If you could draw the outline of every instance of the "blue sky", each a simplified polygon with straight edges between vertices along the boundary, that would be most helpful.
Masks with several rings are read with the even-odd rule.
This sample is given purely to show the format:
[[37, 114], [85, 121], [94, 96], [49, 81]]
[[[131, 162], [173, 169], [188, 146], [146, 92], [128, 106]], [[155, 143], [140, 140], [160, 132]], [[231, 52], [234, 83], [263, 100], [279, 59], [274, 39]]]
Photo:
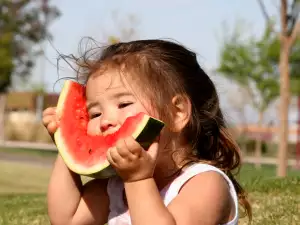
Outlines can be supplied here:
[[[204, 68], [211, 68], [217, 65], [218, 61], [218, 56], [223, 33], [223, 22], [227, 22], [232, 27], [237, 19], [242, 19], [251, 25], [248, 32], [260, 33], [264, 25], [264, 21], [260, 11], [256, 0], [250, 0], [246, 1], [234, 0], [229, 1], [221, 0], [159, 0], [146, 1], [130, 0], [112, 0], [108, 1], [98, 0], [89, 0], [85, 1], [81, 0], [53, 0], [52, 2], [58, 6], [62, 12], [62, 16], [51, 25], [51, 32], [54, 37], [53, 43], [55, 48], [63, 54], [77, 53], [79, 43], [82, 37], [87, 36], [91, 36], [100, 41], [103, 39], [103, 33], [119, 34], [112, 20], [111, 13], [116, 9], [119, 13], [121, 18], [126, 18], [127, 15], [133, 14], [140, 20], [138, 30], [139, 38], [172, 38], [184, 44], [195, 51], [199, 54], [199, 61]], [[37, 66], [34, 72], [34, 82], [38, 80], [40, 74], [44, 72], [47, 87], [51, 90], [57, 77], [56, 67], [47, 61], [43, 70], [41, 67], [43, 61], [37, 61]], [[56, 64], [57, 54], [52, 46], [48, 42], [45, 45], [46, 56], [52, 63]], [[274, 13], [275, 7], [271, 4], [266, 4], [270, 6]]]
[[[208, 0], [154, 0], [150, 1], [136, 0], [112, 0], [108, 1], [100, 0], [52, 0], [53, 4], [57, 5], [62, 12], [62, 16], [51, 25], [50, 31], [54, 37], [53, 42], [54, 47], [61, 53], [65, 54], [78, 53], [78, 48], [80, 40], [86, 36], [90, 36], [102, 42], [105, 34], [118, 34], [117, 28], [113, 22], [111, 15], [113, 11], [117, 10], [121, 18], [126, 18], [127, 15], [132, 14], [139, 20], [138, 33], [138, 38], [171, 38], [178, 41], [197, 52], [199, 56], [199, 63], [208, 71], [218, 65], [218, 56], [222, 42], [222, 35], [224, 35], [224, 21], [232, 28], [238, 19], [244, 20], [249, 26], [244, 27], [245, 31], [256, 35], [261, 33], [264, 27], [265, 23], [258, 4], [256, 0]], [[42, 58], [38, 60], [32, 76], [32, 81], [38, 83], [40, 79], [40, 74], [44, 74], [46, 86], [49, 91], [53, 91], [53, 86], [58, 77], [56, 65], [56, 60], [58, 56], [53, 46], [46, 42], [44, 47], [48, 61], [44, 61]], [[223, 95], [226, 95], [229, 89], [233, 88], [231, 84], [218, 76], [212, 75], [225, 105], [227, 100]], [[265, 0], [265, 3], [268, 7], [272, 16], [278, 14], [276, 6], [280, 1]], [[70, 76], [74, 75], [70, 69], [60, 69], [60, 76]], [[250, 119], [256, 121], [256, 116], [250, 116], [254, 112], [249, 108], [248, 115]], [[61, 86], [57, 84], [55, 91], [59, 91]], [[271, 115], [276, 116], [274, 109]], [[61, 65], [66, 68], [66, 63]]]

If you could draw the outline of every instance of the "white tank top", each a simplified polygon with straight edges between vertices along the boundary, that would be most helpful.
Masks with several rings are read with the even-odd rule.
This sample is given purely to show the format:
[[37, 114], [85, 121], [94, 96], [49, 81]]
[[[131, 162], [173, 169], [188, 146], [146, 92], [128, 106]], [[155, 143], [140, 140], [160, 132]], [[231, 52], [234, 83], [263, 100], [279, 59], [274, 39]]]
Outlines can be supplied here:
[[[238, 225], [238, 201], [237, 194], [233, 185], [233, 184], [229, 178], [224, 172], [217, 168], [213, 166], [206, 164], [198, 163], [192, 165], [187, 168], [169, 185], [160, 191], [160, 194], [166, 206], [177, 196], [182, 186], [190, 179], [196, 175], [205, 172], [209, 171], [213, 171], [217, 172], [222, 175], [227, 182], [229, 187], [230, 194], [234, 202], [235, 206], [235, 215], [233, 219], [227, 223], [222, 225]], [[131, 221], [129, 213], [128, 208], [124, 203], [123, 196], [124, 185], [121, 179], [117, 177], [109, 179], [108, 183], [107, 190], [109, 197], [110, 203], [109, 207], [110, 211], [108, 221], [108, 225], [131, 225]]]

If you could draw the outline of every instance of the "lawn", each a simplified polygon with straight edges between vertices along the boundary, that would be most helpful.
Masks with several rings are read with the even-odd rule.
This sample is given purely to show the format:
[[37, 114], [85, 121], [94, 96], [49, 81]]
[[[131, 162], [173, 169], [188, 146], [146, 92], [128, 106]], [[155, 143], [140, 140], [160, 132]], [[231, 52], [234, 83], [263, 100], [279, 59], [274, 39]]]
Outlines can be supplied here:
[[57, 154], [57, 151], [47, 150], [35, 149], [17, 148], [6, 148], [0, 147], [0, 154], [8, 154], [11, 156], [23, 157], [33, 159], [47, 160], [51, 159], [50, 160], [55, 158]]
[[[265, 166], [259, 171], [250, 165], [245, 165], [239, 177], [243, 185], [247, 191], [253, 208], [253, 224], [270, 225], [293, 225], [300, 224], [300, 172], [298, 171], [290, 170], [287, 178], [279, 179], [275, 177], [276, 168], [273, 166]], [[242, 225], [246, 225], [247, 220], [244, 218], [240, 220]]]
[[[1, 173], [0, 180], [0, 225], [49, 225], [46, 212], [46, 194], [47, 185], [52, 167], [39, 165], [29, 165], [25, 163], [18, 163], [6, 161], [0, 161], [0, 169]], [[288, 178], [282, 179], [275, 179], [275, 167], [271, 166], [263, 166], [261, 170], [256, 170], [252, 165], [245, 165], [240, 174], [239, 178], [249, 193], [249, 197], [253, 208], [253, 220], [252, 224], [259, 225], [293, 225], [300, 224], [300, 172], [290, 169]], [[244, 225], [248, 224], [246, 218], [240, 219], [240, 224]], [[31, 157], [41, 157], [41, 153], [35, 152]], [[54, 157], [49, 152], [46, 157]]]

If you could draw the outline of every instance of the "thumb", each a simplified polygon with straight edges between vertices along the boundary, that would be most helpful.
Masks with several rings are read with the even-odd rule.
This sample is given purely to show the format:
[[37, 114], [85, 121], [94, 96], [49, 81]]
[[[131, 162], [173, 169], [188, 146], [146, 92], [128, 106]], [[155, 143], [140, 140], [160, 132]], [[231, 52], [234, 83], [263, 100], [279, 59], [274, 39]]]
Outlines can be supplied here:
[[154, 144], [153, 142], [147, 151], [147, 153], [151, 158], [151, 159], [155, 161], [157, 157], [158, 153], [158, 142], [154, 142]]

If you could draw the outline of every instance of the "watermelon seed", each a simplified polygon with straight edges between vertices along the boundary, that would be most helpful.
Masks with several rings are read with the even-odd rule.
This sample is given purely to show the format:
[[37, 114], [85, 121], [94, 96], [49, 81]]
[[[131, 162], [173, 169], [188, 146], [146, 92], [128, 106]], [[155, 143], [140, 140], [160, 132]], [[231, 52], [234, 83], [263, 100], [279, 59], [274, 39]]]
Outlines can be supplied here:
[[92, 153], [92, 149], [89, 149], [88, 153], [89, 152], [90, 155]]

